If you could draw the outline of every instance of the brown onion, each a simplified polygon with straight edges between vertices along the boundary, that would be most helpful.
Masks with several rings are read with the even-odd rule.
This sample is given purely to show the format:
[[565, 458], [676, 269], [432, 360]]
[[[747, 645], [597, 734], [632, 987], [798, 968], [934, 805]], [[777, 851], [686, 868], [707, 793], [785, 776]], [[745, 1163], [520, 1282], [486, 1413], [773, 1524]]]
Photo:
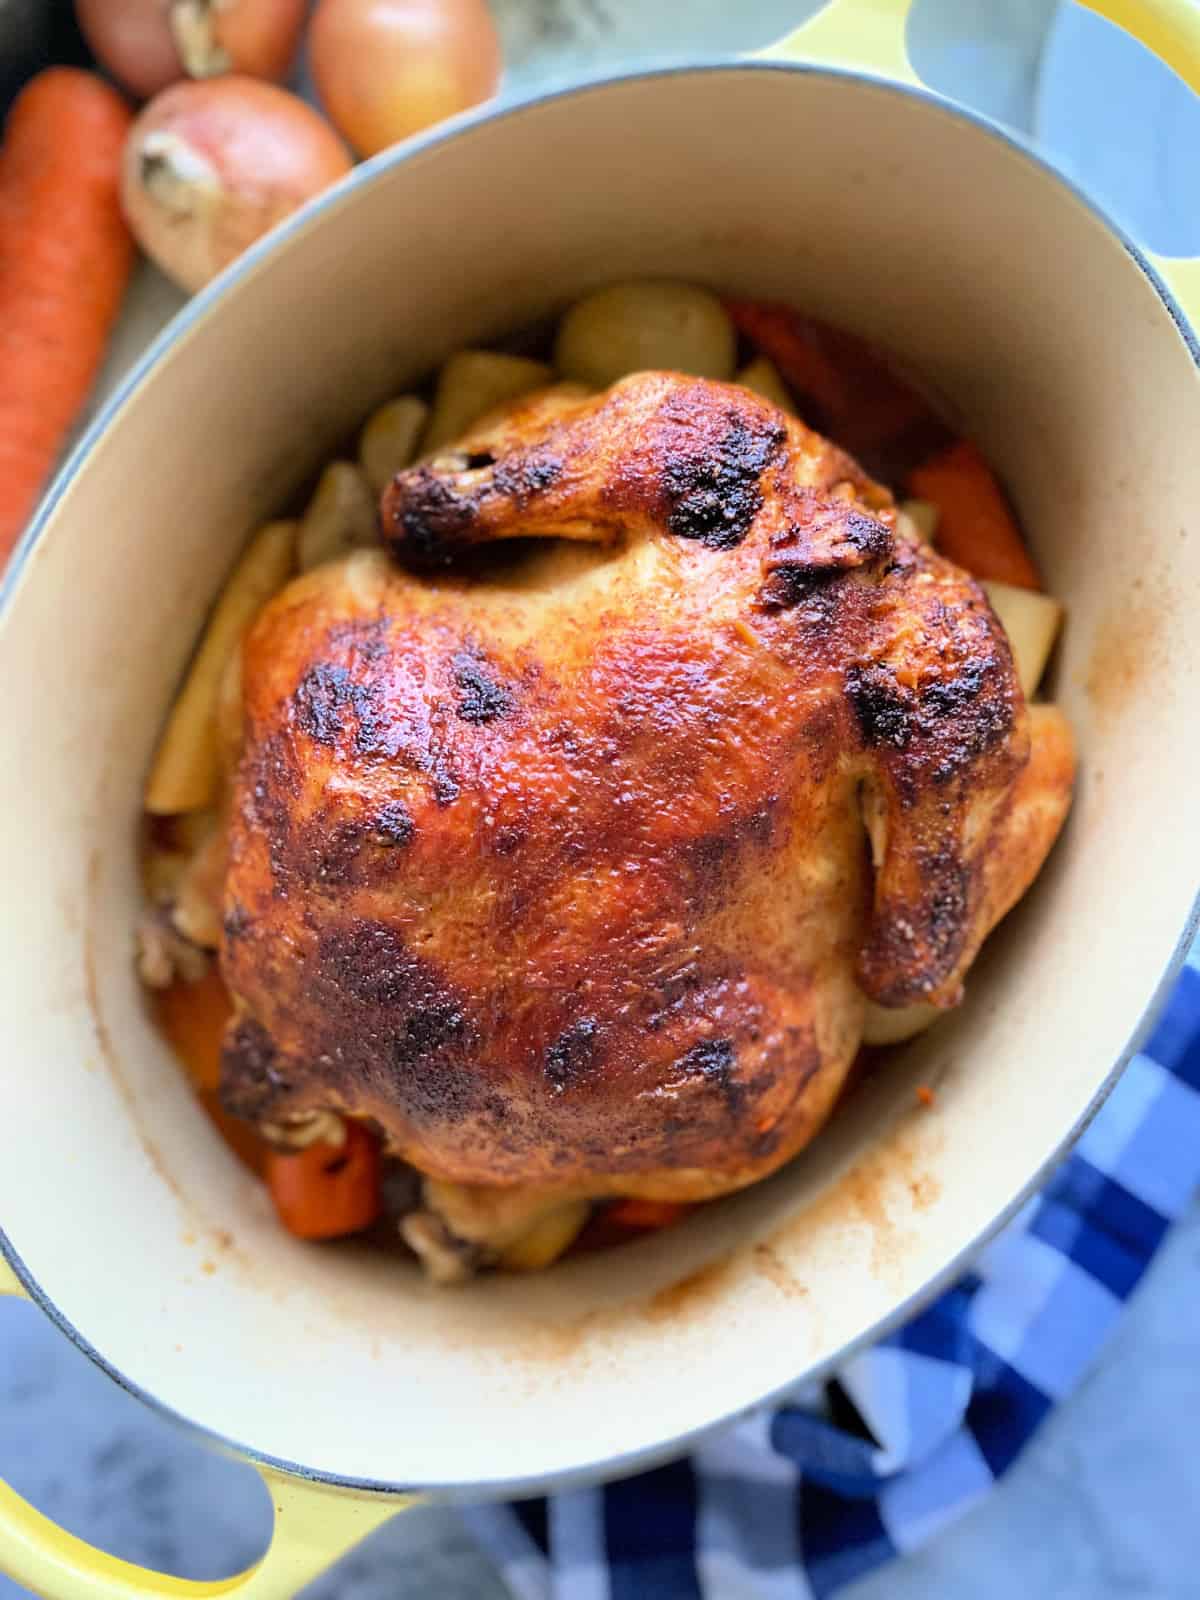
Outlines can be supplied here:
[[496, 91], [501, 65], [498, 38], [484, 0], [320, 0], [309, 30], [309, 59], [318, 94], [332, 121], [357, 150], [370, 155], [489, 97]]
[[143, 249], [168, 275], [189, 291], [198, 289], [264, 233], [351, 168], [351, 157], [335, 133], [313, 109], [287, 91], [251, 78], [231, 75], [206, 81], [177, 83], [154, 99], [136, 119], [126, 147], [121, 200], [129, 223]]
[[98, 60], [138, 97], [146, 98], [184, 77], [205, 78], [233, 71], [271, 80], [283, 79], [295, 54], [305, 16], [305, 0], [75, 0], [79, 24]]

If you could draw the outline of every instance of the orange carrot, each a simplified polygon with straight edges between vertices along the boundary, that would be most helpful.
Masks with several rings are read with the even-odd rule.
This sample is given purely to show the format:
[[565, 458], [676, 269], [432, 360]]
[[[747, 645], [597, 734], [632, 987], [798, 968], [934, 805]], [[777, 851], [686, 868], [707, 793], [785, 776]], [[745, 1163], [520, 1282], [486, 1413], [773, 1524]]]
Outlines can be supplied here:
[[798, 313], [784, 304], [726, 299], [725, 307], [740, 334], [772, 361], [795, 396], [803, 419], [859, 459], [868, 470], [891, 482], [902, 469], [945, 441], [948, 432], [924, 398], [894, 370], [887, 358], [858, 337]]
[[848, 393], [844, 374], [824, 348], [817, 325], [786, 306], [757, 301], [725, 300], [725, 307], [738, 331], [774, 363], [784, 380], [799, 398], [815, 401], [831, 418], [843, 415], [847, 409]]
[[1042, 584], [1001, 486], [974, 444], [961, 440], [909, 472], [906, 489], [911, 496], [932, 502], [939, 510], [936, 539], [939, 551], [977, 577], [1035, 590]]
[[279, 1217], [288, 1231], [303, 1239], [328, 1239], [362, 1231], [378, 1218], [382, 1207], [380, 1146], [375, 1136], [354, 1122], [346, 1124], [346, 1141], [340, 1146], [320, 1141], [296, 1153], [269, 1152], [264, 1174]]
[[219, 1087], [222, 1046], [226, 1025], [234, 1010], [218, 971], [214, 967], [197, 982], [177, 981], [166, 989], [154, 992], [154, 1007], [160, 1027], [187, 1072], [200, 1103], [232, 1150], [251, 1170], [261, 1173], [266, 1147], [250, 1123], [225, 1111], [220, 1102]]
[[133, 244], [119, 208], [118, 183], [122, 148], [132, 117], [122, 98], [99, 78], [78, 69], [63, 67], [44, 70], [25, 87], [10, 110], [0, 154], [0, 563], [5, 559], [23, 528], [95, 378], [133, 263]]
[[226, 1111], [222, 1105], [217, 1091], [200, 1091], [199, 1096], [201, 1105], [229, 1147], [248, 1169], [262, 1176], [269, 1151], [252, 1124]]
[[204, 977], [195, 982], [177, 981], [165, 989], [154, 992], [154, 1001], [160, 1025], [197, 1091], [215, 1093], [219, 1085], [223, 1036], [233, 1008], [219, 973], [214, 966]]
[[649, 1231], [668, 1226], [678, 1221], [693, 1208], [684, 1202], [658, 1201], [631, 1197], [617, 1200], [605, 1211], [605, 1219], [619, 1227], [633, 1231]]

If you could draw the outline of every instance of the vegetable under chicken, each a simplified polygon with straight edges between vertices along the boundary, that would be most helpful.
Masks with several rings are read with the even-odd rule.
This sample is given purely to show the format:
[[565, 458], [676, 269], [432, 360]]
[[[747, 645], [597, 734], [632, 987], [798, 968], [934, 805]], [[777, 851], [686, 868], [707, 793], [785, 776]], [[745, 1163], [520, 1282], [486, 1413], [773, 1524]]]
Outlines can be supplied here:
[[357, 550], [293, 580], [250, 629], [242, 655], [243, 749], [232, 784], [221, 962], [236, 1008], [223, 1059], [223, 1101], [233, 1112], [278, 1128], [328, 1110], [374, 1124], [388, 1148], [438, 1184], [523, 1187], [567, 1201], [607, 1194], [692, 1202], [763, 1178], [807, 1143], [826, 1119], [861, 1044], [869, 1011], [954, 1007], [983, 938], [1033, 881], [1067, 813], [1074, 770], [1070, 730], [1054, 707], [1027, 707], [1004, 632], [978, 583], [898, 524], [891, 495], [830, 443], [742, 386], [651, 371], [590, 398], [576, 391], [524, 397], [393, 480], [383, 496], [384, 549]]

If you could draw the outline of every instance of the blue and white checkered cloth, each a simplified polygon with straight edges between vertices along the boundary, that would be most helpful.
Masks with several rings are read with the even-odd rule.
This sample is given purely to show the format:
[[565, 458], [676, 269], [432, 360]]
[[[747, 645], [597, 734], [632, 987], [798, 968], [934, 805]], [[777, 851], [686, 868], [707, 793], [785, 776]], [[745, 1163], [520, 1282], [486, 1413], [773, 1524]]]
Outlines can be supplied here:
[[874, 1439], [841, 1429], [829, 1420], [821, 1390], [753, 1415], [710, 1438], [687, 1459], [606, 1486], [462, 1512], [470, 1529], [497, 1563], [515, 1596], [527, 1600], [825, 1600], [899, 1553], [915, 1549], [989, 1492], [1053, 1406], [1069, 1394], [1092, 1363], [1174, 1219], [1181, 1214], [1200, 1182], [1200, 944], [1196, 945], [1146, 1049], [1135, 1057], [1102, 1110], [1048, 1186], [985, 1250], [972, 1272], [913, 1321], [842, 1368], [836, 1377]]

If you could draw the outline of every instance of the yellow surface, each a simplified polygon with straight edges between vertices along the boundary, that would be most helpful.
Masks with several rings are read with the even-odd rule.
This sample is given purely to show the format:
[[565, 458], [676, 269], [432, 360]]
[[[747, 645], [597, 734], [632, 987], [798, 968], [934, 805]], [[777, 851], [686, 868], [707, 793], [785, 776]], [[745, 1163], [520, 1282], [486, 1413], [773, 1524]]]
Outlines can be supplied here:
[[218, 1596], [250, 1600], [288, 1600], [340, 1556], [385, 1521], [414, 1502], [415, 1497], [355, 1496], [261, 1469], [275, 1506], [274, 1538], [265, 1556], [255, 1567], [230, 1579], [205, 1583], [179, 1579], [135, 1566], [106, 1554], [61, 1529], [31, 1506], [5, 1484], [0, 1483], [0, 1570], [46, 1600], [207, 1600]]
[[[799, 61], [867, 71], [896, 82], [921, 86], [908, 58], [905, 35], [912, 0], [833, 0], [813, 19], [762, 52], [768, 58]], [[1195, 0], [1079, 0], [1083, 5], [1126, 31], [1154, 53], [1200, 96], [1200, 4]], [[1194, 328], [1200, 330], [1200, 262], [1150, 256], [1153, 265], [1166, 282]]]
[[921, 86], [909, 62], [904, 37], [911, 0], [834, 0], [805, 24], [762, 52], [768, 58], [801, 61], [872, 72], [894, 81]]
[[1128, 32], [1159, 57], [1196, 93], [1200, 95], [1200, 9], [1193, 0], [1080, 0], [1085, 6]]
[[[832, 0], [816, 16], [763, 52], [768, 57], [806, 61], [871, 72], [913, 84], [919, 82], [909, 63], [904, 38], [912, 0]], [[1130, 33], [1171, 67], [1196, 93], [1200, 94], [1200, 9], [1193, 0], [1080, 0], [1083, 5]]]
[[1146, 253], [1155, 269], [1164, 280], [1191, 324], [1194, 333], [1200, 339], [1200, 261], [1159, 257]]

